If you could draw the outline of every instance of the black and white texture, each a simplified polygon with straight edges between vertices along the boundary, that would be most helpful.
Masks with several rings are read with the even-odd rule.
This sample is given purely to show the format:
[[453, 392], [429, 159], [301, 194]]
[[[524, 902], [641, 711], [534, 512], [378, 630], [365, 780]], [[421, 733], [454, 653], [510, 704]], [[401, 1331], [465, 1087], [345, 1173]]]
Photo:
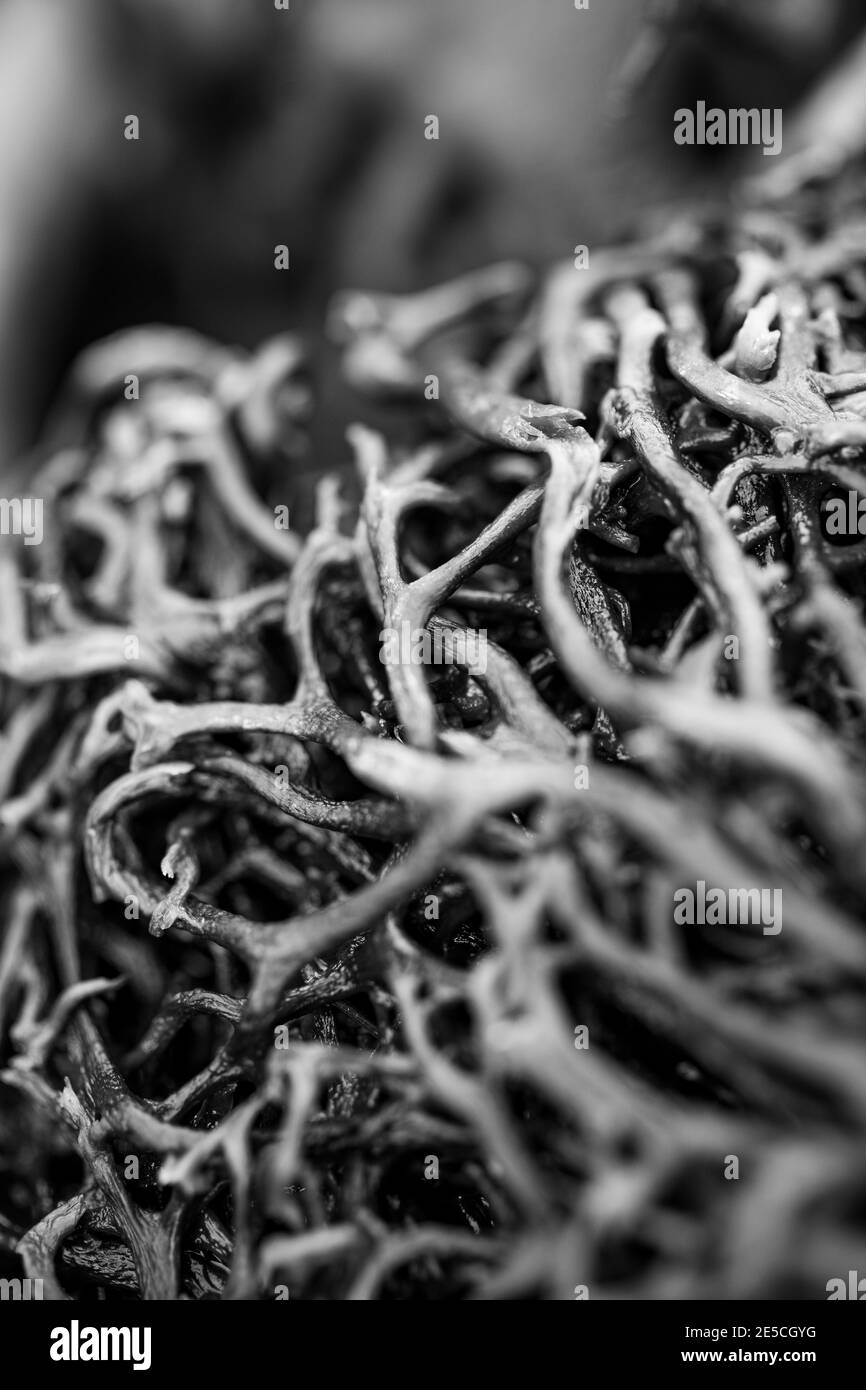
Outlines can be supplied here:
[[[0, 554], [0, 1181], [0, 1272], [58, 1300], [808, 1300], [856, 1296], [864, 1272], [866, 753], [866, 204], [851, 73], [833, 67], [808, 118], [787, 105], [769, 55], [785, 55], [784, 73], [857, 51], [847, 10], [775, 3], [759, 25], [737, 6], [634, 6], [636, 47], [576, 8], [566, 16], [573, 53], [620, 52], [619, 119], [582, 135], [596, 209], [581, 211], [581, 172], [552, 143], [546, 165], [520, 144], [505, 54], [527, 11], [500, 6], [501, 49], [417, 107], [328, 85], [329, 73], [371, 71], [391, 9], [371, 4], [348, 32], [334, 3], [313, 24], [290, 8], [157, 5], [174, 45], [173, 70], [142, 7], [128, 0], [109, 23], [101, 5], [35, 5], [37, 58], [68, 32], [103, 82], [70, 120], [82, 159], [7, 246], [15, 283], [0, 282], [0, 333], [21, 359], [0, 374], [7, 440]], [[46, 278], [67, 290], [28, 323], [20, 286], [42, 284], [47, 212], [72, 196], [82, 246], [95, 204], [94, 168], [113, 121], [125, 183], [102, 182], [177, 289], [163, 301], [176, 325], [155, 325], [158, 296], [124, 323], [90, 304], [76, 323], [68, 269]], [[713, 35], [749, 36], [769, 76], [757, 106], [790, 115], [794, 159], [676, 145], [673, 111], [684, 102], [744, 106], [731, 64], [688, 91], [665, 65], [666, 35], [708, 56]], [[397, 72], [448, 70], [490, 9], [479, 2], [468, 18], [409, 5], [395, 34]], [[241, 249], [221, 230], [197, 261], [205, 151], [226, 190], [256, 191]], [[276, 25], [312, 55], [278, 120], [308, 156], [280, 197], [272, 90], [281, 73]], [[155, 42], [145, 102], [132, 99], [124, 21]], [[637, 152], [621, 146], [630, 119], [647, 126], [643, 161], [663, 216], [627, 180]], [[445, 159], [481, 185], [475, 210], [441, 195]], [[546, 115], [526, 111], [538, 131], [569, 127], [555, 82]], [[182, 151], [196, 150], [187, 220], [179, 219]], [[216, 266], [243, 267], [207, 310]], [[0, 144], [0, 189], [16, 189], [14, 163]], [[361, 190], [341, 158], [366, 150]], [[25, 397], [45, 416], [30, 448]], [[223, 110], [219, 140], [199, 113]]]

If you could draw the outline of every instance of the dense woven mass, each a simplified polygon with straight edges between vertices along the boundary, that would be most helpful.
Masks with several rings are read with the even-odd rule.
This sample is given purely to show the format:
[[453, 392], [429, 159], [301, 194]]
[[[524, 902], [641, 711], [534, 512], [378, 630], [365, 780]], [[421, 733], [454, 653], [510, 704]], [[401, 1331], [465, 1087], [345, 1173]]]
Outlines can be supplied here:
[[[43, 543], [0, 550], [2, 948], [0, 990], [4, 1107], [2, 1253], [60, 1298], [817, 1298], [862, 1255], [866, 1097], [863, 1050], [866, 883], [864, 545], [828, 539], [821, 508], [829, 492], [866, 496], [866, 223], [858, 199], [842, 194], [793, 209], [674, 224], [653, 240], [584, 255], [540, 278], [505, 264], [412, 298], [343, 295], [331, 321], [352, 387], [390, 402], [394, 429], [351, 428], [358, 489], [322, 470], [315, 527], [304, 537], [286, 524], [307, 402], [300, 346], [287, 337], [248, 357], [175, 330], [145, 329], [100, 344], [82, 358], [47, 436], [32, 491], [45, 502]], [[703, 885], [781, 893], [780, 927], [677, 919], [676, 895]], [[431, 640], [388, 660], [382, 643], [405, 631]]]

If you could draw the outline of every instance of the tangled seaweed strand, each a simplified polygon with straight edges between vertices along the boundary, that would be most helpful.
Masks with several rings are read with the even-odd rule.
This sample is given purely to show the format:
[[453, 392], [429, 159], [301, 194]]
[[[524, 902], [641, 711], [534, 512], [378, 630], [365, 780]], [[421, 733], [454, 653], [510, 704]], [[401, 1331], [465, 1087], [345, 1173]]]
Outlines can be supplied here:
[[[4, 1051], [1, 1250], [56, 1298], [571, 1298], [584, 1285], [592, 1298], [823, 1298], [826, 1279], [862, 1265], [866, 1088], [863, 1063], [866, 882], [864, 544], [832, 547], [819, 526], [820, 499], [831, 485], [866, 493], [866, 218], [842, 195], [815, 208], [677, 225], [654, 240], [593, 254], [591, 268], [556, 267], [538, 287], [520, 266], [503, 265], [411, 298], [345, 294], [332, 314], [353, 386], [409, 403], [399, 444], [359, 424], [349, 432], [363, 491], [355, 523], [333, 476], [320, 481], [316, 526], [306, 538], [281, 528], [251, 479], [298, 448], [305, 397], [298, 344], [281, 338], [249, 358], [176, 331], [149, 328], [99, 344], [79, 361], [32, 491], [45, 502], [44, 544], [2, 551], [0, 842], [4, 870], [0, 1029]], [[673, 893], [696, 883], [781, 889], [785, 928], [676, 925]], [[452, 660], [436, 665], [380, 661], [382, 632], [434, 633]], [[482, 660], [467, 658], [466, 630], [487, 634]]]

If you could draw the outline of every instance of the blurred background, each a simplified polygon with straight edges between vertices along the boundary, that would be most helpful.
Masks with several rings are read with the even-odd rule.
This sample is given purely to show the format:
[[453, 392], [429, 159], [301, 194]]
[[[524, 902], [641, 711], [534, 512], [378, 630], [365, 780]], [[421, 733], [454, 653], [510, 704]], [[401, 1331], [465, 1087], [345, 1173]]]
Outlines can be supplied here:
[[[127, 324], [157, 321], [181, 324], [250, 347], [266, 335], [291, 328], [310, 335], [321, 391], [319, 452], [337, 449], [353, 406], [336, 387], [322, 327], [327, 300], [340, 287], [408, 290], [507, 255], [538, 263], [571, 255], [571, 247], [642, 232], [653, 210], [683, 200], [723, 197], [761, 150], [692, 149], [673, 145], [673, 110], [680, 105], [783, 107], [788, 153], [796, 104], [849, 50], [863, 21], [861, 0], [590, 0], [586, 11], [567, 0], [293, 0], [285, 11], [269, 0], [0, 0], [0, 465], [5, 485], [33, 439], [65, 369], [80, 347]], [[274, 246], [290, 247], [291, 270], [274, 270]], [[425, 140], [425, 116], [439, 117], [439, 140]], [[126, 116], [139, 117], [139, 140], [124, 139]]]

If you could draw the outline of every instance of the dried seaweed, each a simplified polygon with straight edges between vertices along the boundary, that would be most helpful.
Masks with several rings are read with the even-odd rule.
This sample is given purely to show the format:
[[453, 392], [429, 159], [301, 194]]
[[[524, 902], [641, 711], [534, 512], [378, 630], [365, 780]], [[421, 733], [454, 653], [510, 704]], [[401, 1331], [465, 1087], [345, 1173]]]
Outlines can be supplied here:
[[[863, 1059], [866, 637], [862, 540], [834, 547], [821, 527], [821, 501], [831, 487], [866, 495], [866, 255], [862, 203], [843, 192], [780, 210], [676, 222], [655, 240], [593, 253], [592, 266], [556, 266], [537, 286], [521, 267], [504, 265], [412, 298], [345, 294], [332, 314], [354, 385], [414, 407], [412, 435], [351, 427], [362, 496], [358, 508], [324, 475], [313, 530], [304, 538], [281, 525], [305, 400], [298, 344], [279, 339], [251, 358], [166, 329], [121, 335], [86, 354], [56, 415], [32, 490], [45, 504], [44, 543], [0, 552], [2, 946], [0, 950], [4, 1197], [0, 1250], [57, 1298], [594, 1298], [823, 1297], [825, 1281], [862, 1260], [866, 1087]], [[676, 924], [673, 893], [701, 882], [781, 891], [785, 926]], [[438, 638], [440, 663], [381, 661], [381, 634], [406, 630]], [[484, 632], [483, 660], [465, 658], [468, 632]]]

